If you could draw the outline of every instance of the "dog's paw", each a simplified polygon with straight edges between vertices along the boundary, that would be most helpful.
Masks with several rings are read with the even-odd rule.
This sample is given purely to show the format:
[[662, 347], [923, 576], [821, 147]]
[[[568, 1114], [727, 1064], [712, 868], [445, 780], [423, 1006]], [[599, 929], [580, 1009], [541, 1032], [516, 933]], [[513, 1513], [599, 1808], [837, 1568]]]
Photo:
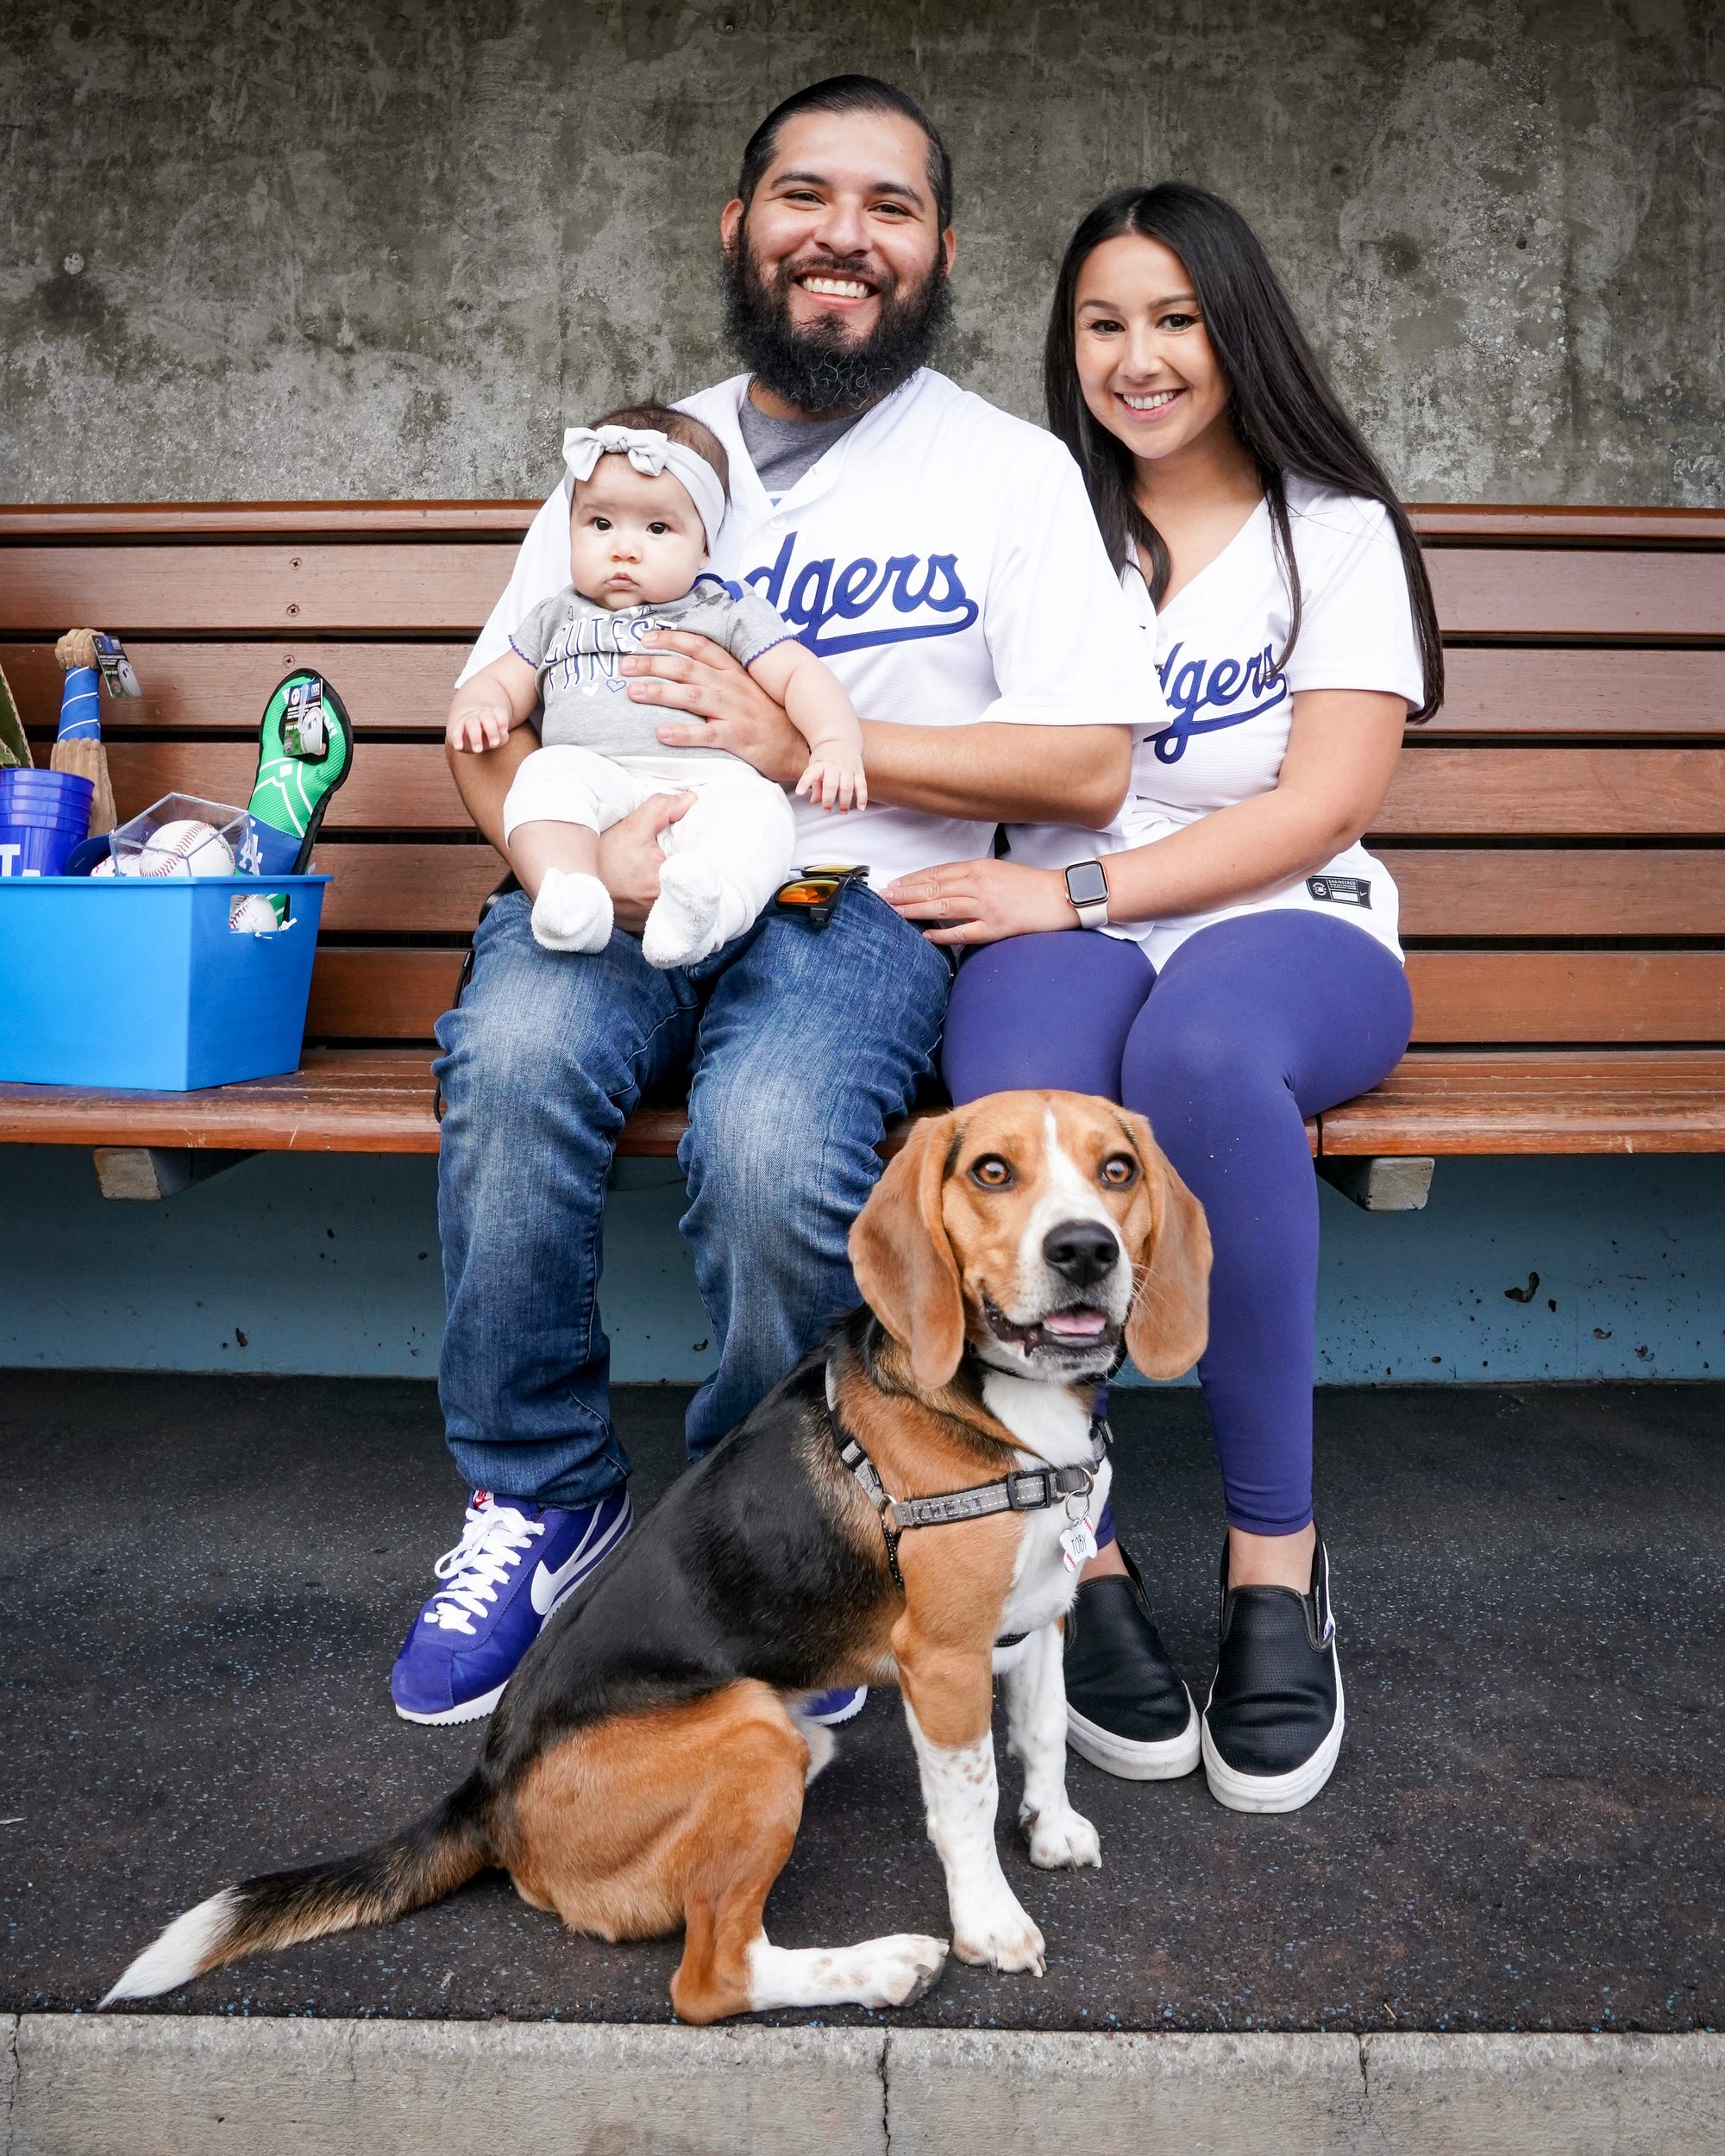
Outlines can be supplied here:
[[934, 1986], [944, 1971], [949, 1952], [948, 1941], [924, 1935], [898, 1934], [871, 1942], [867, 1951], [870, 1958], [865, 1990], [858, 2002], [873, 2009], [910, 2006]]
[[971, 1908], [962, 1919], [955, 1910], [952, 1951], [962, 1961], [1007, 1972], [1028, 1971], [1040, 1977], [1044, 1972], [1044, 1940], [1039, 1929], [1007, 1889], [982, 1905]]
[[1100, 1841], [1096, 1827], [1069, 1805], [1060, 1809], [1047, 1808], [1038, 1814], [1024, 1817], [1020, 1822], [1026, 1837], [1030, 1858], [1033, 1865], [1044, 1870], [1101, 1868]]

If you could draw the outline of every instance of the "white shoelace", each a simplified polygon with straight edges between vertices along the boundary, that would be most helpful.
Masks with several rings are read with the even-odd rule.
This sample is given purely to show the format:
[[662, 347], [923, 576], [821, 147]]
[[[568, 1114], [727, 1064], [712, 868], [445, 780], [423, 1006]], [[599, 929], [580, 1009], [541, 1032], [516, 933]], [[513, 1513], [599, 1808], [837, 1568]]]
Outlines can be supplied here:
[[528, 1520], [516, 1509], [492, 1501], [483, 1507], [468, 1507], [461, 1540], [434, 1564], [435, 1576], [450, 1583], [436, 1593], [423, 1612], [423, 1622], [472, 1636], [474, 1619], [486, 1616], [499, 1587], [518, 1564], [533, 1538], [544, 1536], [544, 1522]]

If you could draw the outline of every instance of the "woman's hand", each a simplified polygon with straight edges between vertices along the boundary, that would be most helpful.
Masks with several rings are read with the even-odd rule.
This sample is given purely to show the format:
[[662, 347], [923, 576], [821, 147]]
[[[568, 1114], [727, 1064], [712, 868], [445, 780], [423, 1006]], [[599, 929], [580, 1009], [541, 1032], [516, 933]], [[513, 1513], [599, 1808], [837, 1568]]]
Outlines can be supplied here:
[[979, 944], [1024, 934], [1076, 928], [1079, 924], [1062, 874], [1002, 860], [978, 859], [945, 864], [894, 880], [881, 894], [905, 919], [924, 924], [927, 939], [937, 944]]
[[[808, 746], [779, 705], [723, 648], [703, 636], [667, 630], [642, 637], [642, 649], [652, 655], [625, 658], [621, 663], [631, 700], [668, 707], [668, 722], [657, 729], [659, 741], [670, 747], [696, 747], [730, 751], [778, 785], [794, 785], [808, 761]], [[676, 712], [690, 713], [708, 722], [703, 728], [676, 721]]]
[[665, 857], [659, 843], [659, 834], [686, 814], [694, 803], [693, 793], [656, 794], [600, 836], [599, 874], [612, 898], [615, 925], [627, 933], [640, 935], [649, 911], [659, 895], [660, 874]]

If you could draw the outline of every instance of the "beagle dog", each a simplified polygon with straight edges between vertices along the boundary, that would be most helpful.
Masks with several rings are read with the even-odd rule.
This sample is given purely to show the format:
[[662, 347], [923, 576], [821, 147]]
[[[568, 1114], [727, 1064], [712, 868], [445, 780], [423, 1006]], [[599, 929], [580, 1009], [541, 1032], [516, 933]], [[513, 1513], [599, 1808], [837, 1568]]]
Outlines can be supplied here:
[[1012, 1749], [1025, 1768], [1019, 1815], [1032, 1863], [1044, 1869], [1100, 1865], [1098, 1834], [1067, 1798], [1062, 1626], [1111, 1476], [1097, 1391], [1127, 1351], [1146, 1376], [1171, 1379], [1195, 1363], [1205, 1344], [1210, 1248], [1205, 1218], [1138, 1117], [1087, 1096], [1020, 1091], [918, 1123], [853, 1225], [850, 1251], [865, 1303], [665, 1497], [606, 1564], [549, 1621], [503, 1695], [475, 1771], [429, 1814], [366, 1852], [228, 1887], [178, 1919], [129, 1968], [102, 2003], [166, 1992], [238, 1957], [396, 1917], [436, 1902], [487, 1865], [505, 1869], [525, 1901], [610, 1942], [685, 1932], [670, 1997], [689, 2023], [779, 2008], [907, 2004], [938, 1977], [949, 1941], [906, 1934], [834, 1949], [785, 1950], [768, 1940], [762, 1912], [796, 1836], [806, 1784], [831, 1756], [832, 1734], [799, 1714], [810, 1696], [832, 1688], [897, 1683], [918, 1760], [928, 1831], [946, 1873], [952, 1952], [970, 1964], [1041, 1973], [1044, 1941], [1004, 1876], [996, 1851], [992, 1679], [1002, 1681]]

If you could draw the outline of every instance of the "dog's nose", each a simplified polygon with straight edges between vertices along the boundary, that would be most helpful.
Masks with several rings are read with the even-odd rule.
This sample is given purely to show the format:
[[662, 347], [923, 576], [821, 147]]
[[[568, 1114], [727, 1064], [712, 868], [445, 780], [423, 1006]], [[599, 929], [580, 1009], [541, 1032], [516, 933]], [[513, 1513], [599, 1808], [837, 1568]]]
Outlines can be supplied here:
[[1120, 1253], [1118, 1239], [1112, 1230], [1102, 1221], [1079, 1219], [1058, 1225], [1048, 1232], [1042, 1245], [1044, 1257], [1049, 1266], [1078, 1287], [1090, 1286], [1113, 1270]]

